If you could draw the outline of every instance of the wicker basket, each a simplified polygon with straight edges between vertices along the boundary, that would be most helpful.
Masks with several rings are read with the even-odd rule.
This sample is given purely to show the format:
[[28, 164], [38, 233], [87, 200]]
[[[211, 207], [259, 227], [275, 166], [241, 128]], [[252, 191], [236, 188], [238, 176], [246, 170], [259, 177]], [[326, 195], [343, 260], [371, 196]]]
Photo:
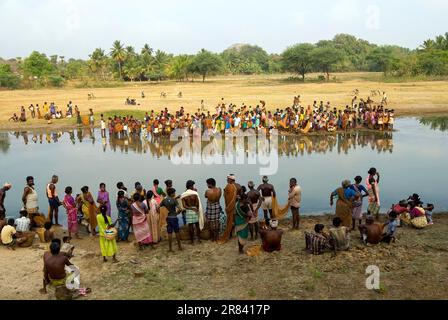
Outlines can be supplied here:
[[118, 232], [116, 228], [112, 228], [107, 230], [106, 229], [105, 235], [106, 236], [104, 236], [106, 240], [115, 240]]

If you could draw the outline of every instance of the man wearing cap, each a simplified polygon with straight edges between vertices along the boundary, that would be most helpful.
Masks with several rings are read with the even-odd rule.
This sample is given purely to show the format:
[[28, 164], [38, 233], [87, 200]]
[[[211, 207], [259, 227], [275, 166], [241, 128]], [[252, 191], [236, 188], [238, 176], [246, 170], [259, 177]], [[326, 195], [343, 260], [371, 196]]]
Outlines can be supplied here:
[[[273, 213], [272, 208], [272, 198], [276, 196], [275, 190], [273, 185], [268, 183], [269, 181], [268, 177], [264, 176], [262, 180], [263, 182], [262, 184], [258, 186], [257, 190], [261, 192], [262, 200], [263, 200], [262, 207], [264, 214], [266, 224], [269, 225]], [[269, 211], [269, 216], [268, 214]]]
[[5, 216], [6, 216], [6, 210], [4, 205], [4, 201], [6, 196], [6, 192], [10, 190], [12, 187], [13, 186], [9, 183], [5, 183], [3, 187], [3, 188], [0, 189], [0, 217]]
[[190, 236], [191, 244], [194, 244], [194, 229], [196, 228], [197, 235], [198, 239], [198, 243], [201, 243], [200, 236], [201, 231], [204, 227], [204, 217], [201, 202], [198, 194], [195, 188], [195, 181], [189, 180], [186, 184], [186, 190], [181, 196], [182, 205], [186, 212], [186, 221], [189, 228], [189, 232]]
[[283, 232], [284, 231], [280, 229], [276, 229], [278, 228], [278, 220], [271, 220], [270, 223], [270, 229], [264, 229], [260, 230], [260, 234], [262, 239], [262, 247], [265, 252], [269, 252], [280, 251], [281, 249], [281, 243]]

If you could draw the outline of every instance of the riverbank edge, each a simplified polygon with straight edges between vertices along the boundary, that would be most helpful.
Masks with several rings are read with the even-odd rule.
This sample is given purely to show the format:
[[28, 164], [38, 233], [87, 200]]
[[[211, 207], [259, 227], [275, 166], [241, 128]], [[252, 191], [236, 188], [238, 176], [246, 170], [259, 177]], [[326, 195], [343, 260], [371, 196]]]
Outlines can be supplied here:
[[[89, 126], [79, 125], [75, 123], [54, 123], [62, 120], [53, 119], [51, 124], [45, 123], [45, 119], [40, 123], [24, 123], [16, 123], [12, 124], [7, 122], [0, 122], [0, 131], [6, 132], [7, 131], [21, 132], [33, 130], [43, 130], [47, 131], [64, 130], [71, 130], [79, 128], [100, 128], [100, 122], [97, 120], [94, 126]], [[412, 118], [426, 116], [447, 116], [448, 112], [445, 110], [422, 110], [418, 111], [403, 112], [397, 115], [396, 119], [405, 118]], [[342, 131], [338, 131], [334, 132], [312, 132], [305, 134], [300, 134], [305, 136], [322, 135], [333, 135]], [[351, 129], [346, 132], [355, 131], [380, 132], [377, 130], [373, 130], [367, 129], [361, 128], [363, 129]], [[74, 122], [77, 120], [73, 118], [69, 122]], [[110, 110], [103, 113], [112, 112], [115, 110]], [[284, 131], [283, 135], [288, 135], [288, 133]], [[63, 119], [62, 121], [67, 122], [67, 119]]]

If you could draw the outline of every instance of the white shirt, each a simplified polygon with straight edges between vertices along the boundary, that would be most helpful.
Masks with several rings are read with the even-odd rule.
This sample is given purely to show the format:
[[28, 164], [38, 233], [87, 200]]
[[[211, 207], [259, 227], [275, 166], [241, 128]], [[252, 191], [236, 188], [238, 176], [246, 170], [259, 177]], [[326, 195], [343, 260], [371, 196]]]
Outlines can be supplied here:
[[234, 120], [234, 127], [239, 127], [241, 120], [241, 118], [240, 117], [236, 117]]
[[101, 128], [102, 130], [106, 129], [106, 124], [104, 120], [101, 120]]
[[26, 217], [23, 217], [15, 219], [16, 231], [21, 232], [25, 232], [29, 231], [30, 221], [30, 219]]

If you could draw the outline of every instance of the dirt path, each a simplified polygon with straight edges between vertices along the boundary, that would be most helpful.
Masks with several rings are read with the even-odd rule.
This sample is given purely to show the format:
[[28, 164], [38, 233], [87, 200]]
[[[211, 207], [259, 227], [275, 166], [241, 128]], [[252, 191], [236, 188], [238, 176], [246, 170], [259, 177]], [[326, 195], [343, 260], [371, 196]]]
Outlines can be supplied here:
[[[88, 299], [298, 299], [448, 299], [448, 237], [448, 215], [436, 215], [435, 225], [423, 230], [400, 228], [396, 244], [365, 247], [358, 239], [357, 233], [353, 235], [352, 249], [333, 258], [329, 254], [314, 256], [304, 252], [304, 230], [311, 230], [316, 222], [330, 224], [330, 216], [303, 218], [301, 231], [290, 232], [287, 220], [282, 227], [287, 231], [284, 237], [282, 251], [271, 254], [262, 253], [258, 258], [238, 255], [235, 239], [221, 246], [207, 242], [194, 246], [184, 243], [184, 251], [168, 254], [166, 241], [159, 244], [155, 250], [148, 249], [139, 253], [132, 244], [119, 243], [118, 264], [102, 263], [97, 239], [72, 240], [76, 247], [73, 263], [80, 267], [82, 283], [94, 290]], [[38, 291], [41, 286], [43, 245], [36, 244], [33, 248], [11, 251], [0, 247], [0, 299], [50, 299], [45, 295], [41, 295]], [[377, 265], [381, 271], [381, 288], [378, 292], [365, 289], [365, 271], [368, 265]]]

